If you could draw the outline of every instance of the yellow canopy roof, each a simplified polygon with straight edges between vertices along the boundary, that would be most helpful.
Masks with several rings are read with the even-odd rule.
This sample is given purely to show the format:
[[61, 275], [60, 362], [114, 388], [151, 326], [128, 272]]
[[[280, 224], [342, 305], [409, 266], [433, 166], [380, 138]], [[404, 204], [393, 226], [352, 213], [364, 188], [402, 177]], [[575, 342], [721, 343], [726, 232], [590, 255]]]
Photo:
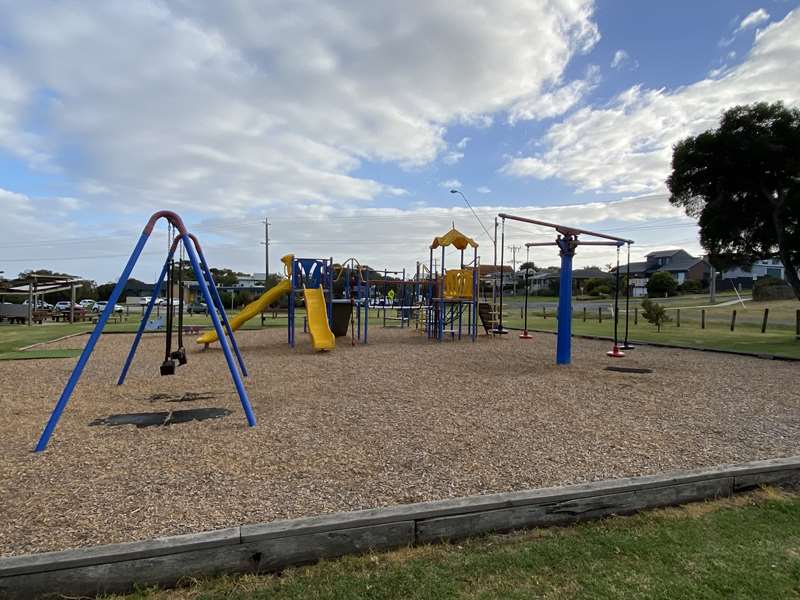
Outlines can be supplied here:
[[467, 246], [471, 246], [476, 249], [479, 245], [472, 239], [466, 236], [454, 228], [453, 228], [443, 236], [435, 237], [430, 247], [432, 249], [442, 246], [454, 245], [458, 250], [464, 250]]

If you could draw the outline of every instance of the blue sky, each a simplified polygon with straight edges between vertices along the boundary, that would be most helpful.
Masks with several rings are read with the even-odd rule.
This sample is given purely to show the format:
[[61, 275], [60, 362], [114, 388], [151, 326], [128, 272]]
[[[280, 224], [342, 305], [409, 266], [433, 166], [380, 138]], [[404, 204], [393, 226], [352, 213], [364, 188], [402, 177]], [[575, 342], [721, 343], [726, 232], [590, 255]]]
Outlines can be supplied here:
[[[476, 237], [482, 231], [450, 187], [462, 189], [487, 224], [500, 209], [612, 231], [637, 239], [637, 254], [676, 245], [700, 253], [694, 224], [667, 204], [664, 185], [671, 146], [680, 138], [713, 126], [720, 113], [732, 104], [764, 100], [798, 103], [800, 19], [795, 1], [616, 2], [567, 1], [411, 2], [403, 6], [332, 2], [321, 10], [309, 0], [289, 4], [247, 1], [195, 4], [156, 0], [134, 4], [114, 0], [92, 10], [78, 4], [0, 2], [0, 208], [6, 216], [0, 224], [0, 270], [12, 275], [26, 268], [54, 267], [102, 280], [114, 279], [147, 216], [161, 207], [177, 210], [205, 242], [211, 262], [248, 271], [263, 270], [261, 218], [273, 221], [273, 271], [282, 252], [360, 258], [375, 265], [401, 268], [426, 255], [427, 240], [455, 224]], [[146, 280], [157, 271], [163, 231], [135, 273]], [[510, 229], [511, 243], [547, 239], [547, 231]], [[578, 264], [607, 264], [613, 256], [600, 249], [576, 258]]]

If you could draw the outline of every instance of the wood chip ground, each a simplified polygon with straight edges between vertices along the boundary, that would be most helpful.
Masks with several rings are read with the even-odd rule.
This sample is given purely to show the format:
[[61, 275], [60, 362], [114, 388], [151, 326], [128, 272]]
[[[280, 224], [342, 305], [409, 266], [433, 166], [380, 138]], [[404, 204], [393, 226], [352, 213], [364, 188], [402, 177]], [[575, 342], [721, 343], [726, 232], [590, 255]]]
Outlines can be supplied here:
[[[246, 385], [259, 422], [257, 428], [248, 429], [219, 347], [201, 353], [190, 341], [189, 363], [172, 378], [157, 375], [164, 349], [162, 336], [145, 336], [125, 386], [114, 385], [132, 338], [129, 334], [103, 336], [45, 454], [33, 454], [32, 448], [77, 359], [0, 361], [0, 556], [127, 541], [331, 512], [619, 477], [800, 454], [800, 365], [692, 351], [639, 347], [620, 362], [605, 356], [609, 343], [575, 339], [572, 366], [554, 365], [555, 336], [542, 334], [527, 342], [512, 336], [435, 344], [412, 331], [371, 329], [369, 345], [351, 347], [347, 338], [338, 340], [335, 352], [313, 354], [307, 337], [298, 333], [298, 348], [289, 350], [282, 328], [242, 332], [237, 336], [250, 372]], [[118, 413], [174, 410], [216, 406], [234, 411], [226, 418], [153, 428], [89, 426], [91, 421]], [[649, 375], [606, 372], [608, 364], [654, 369]], [[80, 338], [58, 342], [54, 347], [75, 347]]]

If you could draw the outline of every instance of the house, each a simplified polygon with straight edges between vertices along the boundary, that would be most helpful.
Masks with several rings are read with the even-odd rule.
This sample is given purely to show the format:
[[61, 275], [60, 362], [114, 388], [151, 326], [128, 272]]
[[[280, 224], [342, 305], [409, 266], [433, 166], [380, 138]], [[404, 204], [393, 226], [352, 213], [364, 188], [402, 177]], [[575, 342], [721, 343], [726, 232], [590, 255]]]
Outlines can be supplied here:
[[[590, 279], [611, 279], [611, 275], [596, 267], [591, 267], [580, 269], [574, 269], [572, 273], [573, 283], [573, 294], [582, 295], [586, 282]], [[560, 269], [555, 268], [548, 271], [531, 276], [530, 292], [535, 292], [543, 290], [557, 290], [560, 279]]]
[[500, 282], [500, 274], [502, 271], [502, 281], [504, 286], [510, 286], [514, 284], [515, 280], [515, 275], [512, 267], [508, 265], [504, 265], [501, 267], [497, 265], [483, 264], [479, 264], [479, 277], [482, 284], [488, 286], [499, 286]]
[[[670, 273], [679, 285], [691, 280], [698, 281], [705, 287], [710, 277], [711, 266], [705, 257], [695, 257], [682, 249], [669, 250], [652, 252], [645, 256], [646, 261], [632, 262], [628, 265], [620, 265], [621, 274], [626, 274], [630, 268], [630, 276], [631, 296], [636, 297], [643, 297], [647, 295], [647, 283], [653, 274], [660, 271]], [[614, 268], [611, 273], [616, 273]]]
[[785, 281], [785, 268], [780, 259], [774, 258], [769, 258], [756, 261], [749, 265], [744, 265], [731, 268], [723, 271], [718, 274], [717, 289], [719, 291], [729, 290], [735, 287], [740, 290], [743, 289], [752, 289], [754, 282], [760, 278], [768, 276], [777, 278]]
[[263, 287], [266, 279], [266, 273], [255, 273], [252, 275], [244, 275], [238, 276], [234, 287], [241, 288], [246, 288], [250, 289], [258, 287]]

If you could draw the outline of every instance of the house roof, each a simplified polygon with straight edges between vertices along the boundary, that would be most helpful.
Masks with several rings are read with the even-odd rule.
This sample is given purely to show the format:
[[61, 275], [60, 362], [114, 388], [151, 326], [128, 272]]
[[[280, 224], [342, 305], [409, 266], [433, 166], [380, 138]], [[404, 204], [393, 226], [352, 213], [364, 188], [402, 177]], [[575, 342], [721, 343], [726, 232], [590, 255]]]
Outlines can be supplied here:
[[[631, 274], [638, 273], [643, 273], [647, 271], [649, 267], [652, 267], [651, 263], [644, 261], [639, 262], [632, 262], [628, 265], [620, 265], [620, 273], [627, 273], [628, 269], [630, 269]], [[616, 273], [616, 267], [612, 268], [612, 272]]]
[[700, 262], [704, 262], [703, 259], [691, 256], [683, 257], [682, 256], [674, 259], [667, 264], [660, 267], [658, 271], [676, 272], [687, 271]]
[[[481, 277], [487, 276], [499, 272], [501, 269], [500, 265], [482, 264], [479, 267], [479, 273]], [[508, 265], [503, 265], [501, 270], [504, 272], [513, 272], [512, 266]]]
[[671, 249], [673, 250], [668, 250], [652, 252], [646, 255], [647, 258], [651, 258], [670, 257], [683, 250], [679, 249]]

